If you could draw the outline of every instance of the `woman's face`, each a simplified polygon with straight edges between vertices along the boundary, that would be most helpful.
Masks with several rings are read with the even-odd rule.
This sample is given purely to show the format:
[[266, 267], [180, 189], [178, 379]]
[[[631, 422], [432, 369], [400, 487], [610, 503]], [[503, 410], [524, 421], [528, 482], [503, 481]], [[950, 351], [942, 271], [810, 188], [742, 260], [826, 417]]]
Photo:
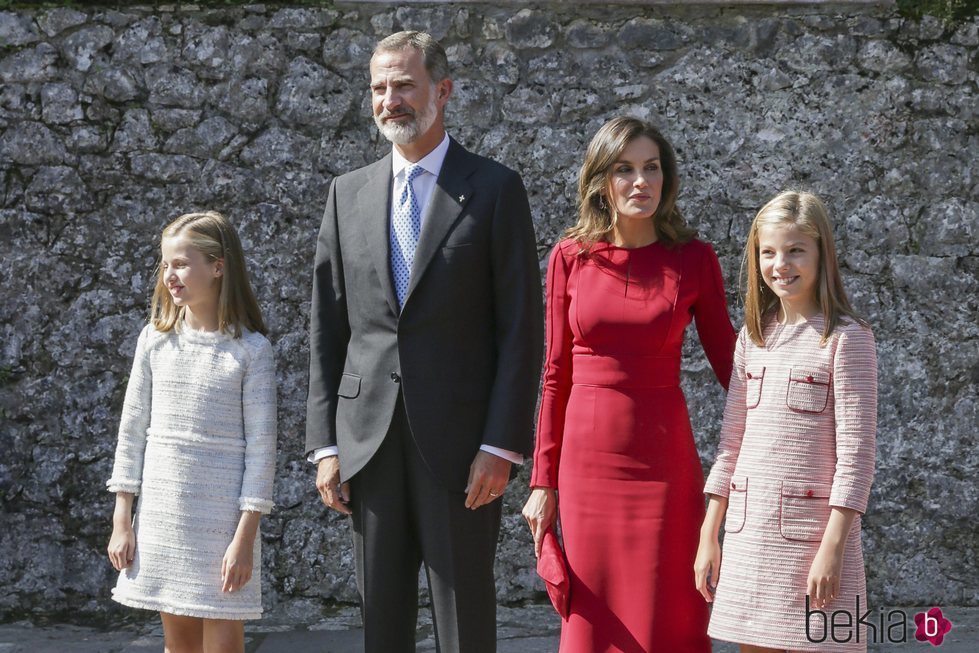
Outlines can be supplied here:
[[645, 136], [639, 136], [629, 143], [613, 165], [606, 201], [618, 215], [618, 219], [648, 219], [652, 217], [660, 202], [663, 184], [663, 173], [661, 164], [659, 147], [653, 140]]

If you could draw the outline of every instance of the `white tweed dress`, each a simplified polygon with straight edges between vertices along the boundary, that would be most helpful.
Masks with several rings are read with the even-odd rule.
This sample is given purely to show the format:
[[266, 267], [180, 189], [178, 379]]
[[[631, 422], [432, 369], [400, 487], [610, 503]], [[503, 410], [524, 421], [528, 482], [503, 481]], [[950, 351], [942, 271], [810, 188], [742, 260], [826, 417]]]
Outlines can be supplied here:
[[[739, 335], [717, 459], [706, 482], [705, 492], [728, 497], [721, 565], [708, 633], [716, 639], [794, 651], [866, 652], [868, 634], [863, 626], [856, 629], [834, 631], [820, 614], [811, 614], [807, 631], [806, 596], [808, 573], [823, 536], [832, 506], [849, 508], [861, 514], [866, 510], [874, 471], [877, 397], [877, 368], [874, 338], [871, 331], [845, 318], [823, 346], [820, 342], [825, 320], [818, 314], [807, 322], [783, 327], [770, 318], [764, 330], [766, 347], [754, 345], [743, 328]], [[861, 543], [861, 519], [858, 513], [844, 547], [840, 593], [824, 612], [847, 610], [853, 617], [852, 624], [869, 608]]]
[[136, 548], [132, 566], [121, 571], [112, 598], [127, 606], [202, 618], [243, 620], [261, 617], [261, 535], [255, 538], [253, 577], [239, 592], [221, 591], [221, 563], [243, 511], [270, 512], [276, 452], [276, 402], [275, 369], [272, 348], [265, 336], [247, 331], [238, 339], [222, 333], [181, 330], [161, 334], [151, 324], [141, 331], [126, 394], [112, 475], [107, 484], [109, 491], [139, 493], [134, 524]]

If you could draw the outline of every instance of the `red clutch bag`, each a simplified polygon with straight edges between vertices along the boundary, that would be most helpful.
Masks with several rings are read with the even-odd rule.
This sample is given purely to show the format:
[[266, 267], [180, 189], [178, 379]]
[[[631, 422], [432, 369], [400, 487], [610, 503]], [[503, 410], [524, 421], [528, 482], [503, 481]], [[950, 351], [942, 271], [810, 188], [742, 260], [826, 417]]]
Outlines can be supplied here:
[[537, 562], [537, 572], [544, 582], [548, 594], [555, 609], [562, 618], [566, 620], [569, 616], [570, 600], [570, 583], [567, 562], [563, 551], [553, 529], [548, 529], [543, 536], [541, 554]]

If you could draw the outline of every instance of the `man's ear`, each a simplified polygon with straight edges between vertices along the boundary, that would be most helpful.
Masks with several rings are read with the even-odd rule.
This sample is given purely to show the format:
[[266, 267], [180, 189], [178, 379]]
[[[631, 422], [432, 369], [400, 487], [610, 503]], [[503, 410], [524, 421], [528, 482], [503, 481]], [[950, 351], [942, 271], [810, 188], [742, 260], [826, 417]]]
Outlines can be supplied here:
[[436, 88], [436, 97], [442, 107], [451, 95], [453, 88], [453, 83], [450, 78], [446, 78], [437, 83]]

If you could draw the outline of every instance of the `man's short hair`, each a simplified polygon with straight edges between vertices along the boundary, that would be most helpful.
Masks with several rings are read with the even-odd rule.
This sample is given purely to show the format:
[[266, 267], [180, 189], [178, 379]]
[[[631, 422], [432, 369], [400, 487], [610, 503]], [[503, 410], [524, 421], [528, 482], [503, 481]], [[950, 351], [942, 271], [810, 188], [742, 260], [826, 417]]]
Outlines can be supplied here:
[[377, 44], [372, 55], [372, 59], [380, 53], [385, 52], [399, 51], [408, 48], [412, 48], [422, 53], [424, 65], [433, 82], [437, 83], [449, 77], [449, 68], [446, 53], [440, 43], [427, 33], [416, 31], [401, 31], [386, 37]]

